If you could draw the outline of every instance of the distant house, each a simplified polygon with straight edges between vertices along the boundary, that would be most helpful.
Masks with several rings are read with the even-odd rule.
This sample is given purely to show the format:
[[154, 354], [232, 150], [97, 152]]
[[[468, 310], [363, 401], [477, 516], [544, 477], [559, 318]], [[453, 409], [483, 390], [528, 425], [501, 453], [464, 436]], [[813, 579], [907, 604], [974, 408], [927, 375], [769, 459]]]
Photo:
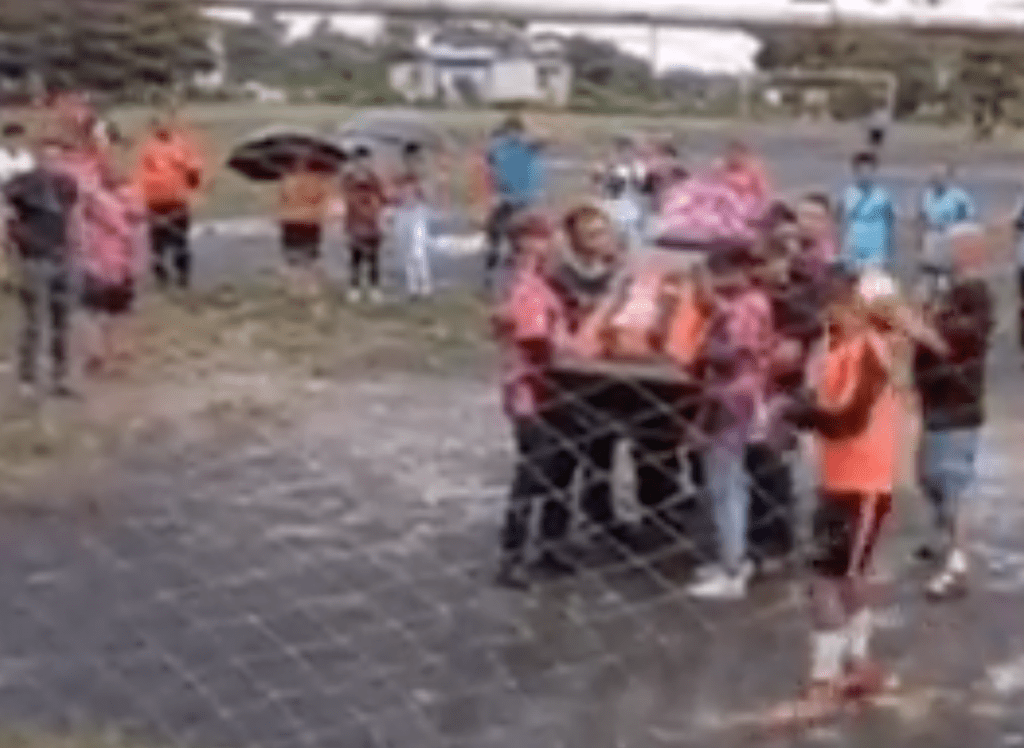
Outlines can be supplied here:
[[535, 102], [561, 106], [568, 101], [572, 80], [572, 72], [562, 43], [557, 37], [547, 35], [532, 37], [517, 31], [500, 32], [471, 28], [444, 29], [429, 39], [419, 50], [392, 64], [389, 70], [389, 81], [392, 88], [410, 102], [438, 100], [454, 104], [493, 104], [515, 102]]
[[268, 86], [257, 81], [248, 81], [242, 84], [241, 89], [244, 95], [248, 98], [260, 104], [280, 104], [288, 102], [287, 92], [282, 89]]

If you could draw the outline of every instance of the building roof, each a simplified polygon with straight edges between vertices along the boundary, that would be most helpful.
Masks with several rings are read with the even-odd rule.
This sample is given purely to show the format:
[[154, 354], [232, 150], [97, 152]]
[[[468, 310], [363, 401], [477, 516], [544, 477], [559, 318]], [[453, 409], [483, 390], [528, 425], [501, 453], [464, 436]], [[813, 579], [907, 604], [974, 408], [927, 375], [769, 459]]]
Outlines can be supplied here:
[[469, 26], [450, 26], [441, 29], [431, 37], [426, 47], [421, 52], [421, 57], [442, 61], [478, 62], [483, 63], [500, 58], [526, 59], [539, 58], [549, 59], [563, 57], [565, 53], [564, 44], [557, 35], [547, 34], [531, 37], [521, 30], [512, 28], [488, 28]]

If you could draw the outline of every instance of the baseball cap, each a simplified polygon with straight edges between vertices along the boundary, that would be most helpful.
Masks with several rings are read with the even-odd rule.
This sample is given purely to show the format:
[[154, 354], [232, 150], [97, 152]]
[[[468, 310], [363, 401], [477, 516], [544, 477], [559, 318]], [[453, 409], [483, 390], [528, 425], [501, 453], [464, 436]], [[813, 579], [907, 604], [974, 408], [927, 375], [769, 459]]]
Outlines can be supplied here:
[[873, 305], [877, 303], [883, 303], [895, 300], [899, 294], [898, 284], [892, 276], [879, 269], [869, 268], [863, 272], [857, 283], [857, 294], [866, 305]]

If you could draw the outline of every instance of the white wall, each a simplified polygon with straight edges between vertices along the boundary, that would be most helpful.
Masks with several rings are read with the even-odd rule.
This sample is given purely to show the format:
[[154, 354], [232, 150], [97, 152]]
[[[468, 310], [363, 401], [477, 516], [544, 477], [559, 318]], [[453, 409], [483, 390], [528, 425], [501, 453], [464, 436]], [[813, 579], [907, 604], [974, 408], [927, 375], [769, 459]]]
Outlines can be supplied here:
[[[542, 94], [548, 103], [557, 106], [563, 106], [567, 104], [571, 93], [572, 81], [572, 69], [568, 62], [561, 60], [542, 60], [537, 62], [538, 68], [538, 84]], [[542, 73], [543, 70], [547, 70], [546, 74]]]
[[503, 59], [495, 62], [491, 67], [490, 86], [488, 99], [492, 102], [535, 100], [542, 97], [538, 85], [536, 64], [530, 59]]
[[489, 66], [463, 66], [439, 66], [436, 71], [438, 87], [445, 101], [453, 103], [460, 103], [463, 99], [458, 83], [460, 79], [467, 80], [471, 82], [481, 100], [485, 101], [489, 100], [488, 93], [491, 83]]
[[389, 83], [392, 89], [399, 93], [407, 101], [411, 102], [427, 100], [434, 98], [437, 88], [434, 69], [431, 64], [418, 61], [397, 62], [388, 68]]
[[[463, 98], [458, 85], [459, 79], [467, 79], [473, 83], [482, 102], [493, 103], [520, 101], [538, 101], [560, 106], [568, 101], [571, 84], [571, 67], [561, 60], [537, 61], [526, 59], [498, 60], [489, 65], [469, 66], [437, 65], [430, 61], [412, 61], [395, 63], [388, 69], [389, 83], [408, 102], [429, 100], [439, 95], [448, 103], [461, 103]], [[540, 67], [549, 70], [547, 75], [539, 74]]]

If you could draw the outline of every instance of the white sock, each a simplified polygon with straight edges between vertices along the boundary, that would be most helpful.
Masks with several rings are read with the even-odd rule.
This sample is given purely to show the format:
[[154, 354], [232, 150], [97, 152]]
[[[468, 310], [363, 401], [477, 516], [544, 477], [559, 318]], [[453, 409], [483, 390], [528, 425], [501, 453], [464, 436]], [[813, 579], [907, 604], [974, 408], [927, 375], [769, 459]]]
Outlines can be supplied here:
[[963, 550], [956, 548], [951, 551], [947, 561], [947, 569], [951, 572], [958, 574], [966, 573], [968, 567], [968, 563], [966, 555]]
[[866, 608], [853, 615], [845, 629], [847, 637], [847, 653], [850, 660], [857, 661], [867, 659], [872, 628], [872, 618], [871, 611]]
[[842, 673], [843, 657], [847, 642], [847, 637], [844, 628], [833, 631], [819, 631], [812, 634], [811, 641], [811, 679], [815, 682], [828, 682], [836, 680]]

